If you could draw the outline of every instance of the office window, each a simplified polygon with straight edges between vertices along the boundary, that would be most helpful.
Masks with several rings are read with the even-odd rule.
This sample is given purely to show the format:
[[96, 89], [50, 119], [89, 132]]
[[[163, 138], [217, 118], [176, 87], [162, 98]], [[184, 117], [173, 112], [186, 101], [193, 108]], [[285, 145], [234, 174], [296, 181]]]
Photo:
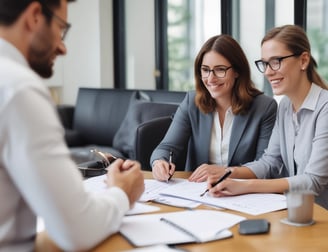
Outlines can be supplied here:
[[325, 0], [307, 0], [307, 34], [309, 38], [311, 44], [311, 48], [312, 54], [316, 61], [318, 65], [318, 71], [323, 78], [327, 81], [328, 79], [328, 14], [327, 16], [328, 10], [328, 2]]
[[203, 43], [210, 37], [221, 33], [220, 9], [220, 0], [167, 0], [167, 29], [168, 51], [168, 84], [170, 90], [189, 90], [194, 89], [194, 77], [193, 66], [195, 57]]
[[[266, 82], [263, 74], [259, 73], [253, 62], [260, 58], [260, 42], [267, 30], [280, 25], [297, 23], [308, 28], [308, 34], [313, 46], [313, 53], [319, 64], [319, 72], [328, 80], [328, 64], [326, 64], [327, 24], [327, 4], [325, 0], [251, 0], [144, 0], [140, 1], [130, 0], [113, 0], [115, 4], [113, 13], [119, 17], [114, 25], [116, 33], [115, 40], [115, 83], [116, 87], [133, 88], [151, 88], [175, 90], [187, 90], [194, 89], [193, 65], [195, 57], [200, 48], [207, 39], [222, 32], [230, 34], [240, 43], [245, 52], [251, 66], [252, 78], [259, 89], [272, 96], [271, 86]], [[307, 22], [304, 16], [307, 3]]]
[[294, 0], [252, 0], [251, 2], [248, 0], [233, 0], [233, 15], [232, 34], [235, 39], [237, 39], [244, 50], [249, 61], [253, 80], [258, 88], [267, 94], [272, 95], [271, 87], [262, 74], [256, 68], [254, 61], [261, 58], [261, 46], [260, 48], [261, 41], [266, 32], [273, 27], [288, 24], [294, 24]]
[[[188, 90], [194, 88], [193, 65], [194, 59], [198, 51], [204, 42], [210, 37], [221, 33], [221, 0], [211, 0], [207, 1], [199, 0], [167, 0], [168, 4], [167, 15], [168, 20], [167, 24], [168, 52], [168, 60], [169, 90]], [[240, 43], [246, 54], [250, 64], [252, 73], [252, 78], [259, 89], [263, 90], [267, 94], [272, 95], [271, 87], [266, 81], [263, 74], [259, 73], [255, 66], [254, 61], [260, 58], [260, 43], [266, 31], [275, 26], [294, 23], [294, 0], [251, 0], [232, 0], [232, 14], [231, 35]]]

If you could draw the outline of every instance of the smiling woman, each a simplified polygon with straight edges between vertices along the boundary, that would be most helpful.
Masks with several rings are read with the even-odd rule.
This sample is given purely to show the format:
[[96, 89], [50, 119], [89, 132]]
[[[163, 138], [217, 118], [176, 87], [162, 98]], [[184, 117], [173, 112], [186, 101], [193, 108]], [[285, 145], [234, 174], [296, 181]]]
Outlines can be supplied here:
[[[277, 105], [273, 98], [263, 95], [261, 91], [255, 88], [250, 76], [250, 68], [244, 52], [237, 42], [230, 36], [225, 34], [212, 37], [206, 41], [199, 51], [194, 63], [195, 91], [188, 92], [184, 100], [176, 112], [169, 130], [162, 141], [152, 154], [151, 161], [153, 168], [153, 174], [156, 179], [166, 181], [175, 168], [174, 158], [178, 158], [188, 147], [188, 153], [185, 169], [194, 171], [190, 178], [191, 181], [205, 181], [210, 173], [224, 174], [226, 166], [252, 161], [260, 157], [267, 146], [275, 120]], [[174, 155], [169, 174], [169, 154], [172, 150]]]
[[[301, 27], [294, 25], [284, 25], [270, 30], [264, 37], [261, 43], [261, 60], [257, 61], [260, 69], [271, 84], [274, 94], [285, 95], [279, 105], [277, 121], [273, 129], [268, 148], [261, 158], [253, 162], [246, 163], [241, 167], [232, 167], [232, 178], [254, 178], [247, 180], [227, 180], [209, 190], [211, 194], [215, 196], [236, 195], [248, 193], [283, 193], [287, 191], [312, 191], [316, 195], [316, 202], [328, 210], [327, 168], [328, 162], [328, 130], [327, 126], [328, 116], [328, 88], [316, 69], [316, 63], [312, 55], [309, 41], [305, 32]], [[209, 183], [217, 178], [209, 178]]]

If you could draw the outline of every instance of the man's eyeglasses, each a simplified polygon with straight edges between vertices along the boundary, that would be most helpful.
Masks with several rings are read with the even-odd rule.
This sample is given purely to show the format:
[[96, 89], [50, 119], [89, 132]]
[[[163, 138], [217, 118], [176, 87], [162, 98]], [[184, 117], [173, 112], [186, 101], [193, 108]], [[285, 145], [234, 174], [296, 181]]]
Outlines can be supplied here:
[[67, 22], [58, 16], [52, 11], [41, 1], [42, 9], [44, 15], [50, 18], [52, 17], [57, 20], [60, 24], [61, 30], [61, 38], [63, 42], [71, 26], [71, 24]]
[[285, 59], [291, 57], [298, 56], [301, 54], [292, 54], [290, 55], [281, 57], [277, 57], [273, 58], [268, 61], [259, 60], [255, 61], [256, 66], [258, 70], [262, 73], [264, 73], [266, 70], [268, 65], [273, 71], [276, 71], [280, 69], [281, 65], [281, 61]]
[[213, 72], [214, 75], [219, 78], [224, 78], [226, 75], [227, 70], [228, 70], [233, 67], [231, 66], [228, 67], [224, 66], [216, 66], [212, 69], [209, 69], [211, 68], [205, 66], [201, 66], [200, 70], [201, 78], [207, 78], [209, 77], [211, 72]]

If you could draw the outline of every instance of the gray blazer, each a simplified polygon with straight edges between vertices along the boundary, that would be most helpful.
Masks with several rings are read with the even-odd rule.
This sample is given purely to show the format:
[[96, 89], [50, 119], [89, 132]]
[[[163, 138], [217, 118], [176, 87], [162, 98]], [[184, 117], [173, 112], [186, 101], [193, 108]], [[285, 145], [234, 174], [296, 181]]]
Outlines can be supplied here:
[[[195, 91], [189, 91], [175, 113], [174, 118], [165, 136], [161, 142], [152, 153], [150, 162], [152, 164], [154, 160], [161, 159], [168, 160], [170, 150], [174, 151], [173, 163], [184, 151], [188, 147], [185, 170], [192, 171], [202, 164], [209, 163], [209, 154], [210, 142], [213, 118], [213, 113], [203, 114], [196, 106], [194, 101], [195, 97]], [[277, 102], [272, 98], [262, 94], [257, 96], [254, 100], [247, 114], [245, 115], [236, 115], [233, 122], [228, 157], [228, 165], [231, 166], [243, 164], [257, 159], [261, 157], [268, 144], [275, 121], [277, 108]]]

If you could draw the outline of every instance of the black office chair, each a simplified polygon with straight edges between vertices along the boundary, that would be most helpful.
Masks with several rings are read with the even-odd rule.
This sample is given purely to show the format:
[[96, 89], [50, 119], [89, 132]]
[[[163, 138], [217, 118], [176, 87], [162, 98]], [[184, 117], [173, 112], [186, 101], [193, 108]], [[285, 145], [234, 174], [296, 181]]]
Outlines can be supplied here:
[[[135, 146], [135, 150], [136, 158], [141, 164], [143, 170], [151, 171], [150, 160], [151, 155], [153, 151], [158, 145], [161, 141], [165, 135], [172, 121], [172, 116], [166, 116], [164, 117], [160, 117], [146, 122], [139, 125], [136, 131]], [[176, 166], [176, 170], [183, 171], [185, 167], [185, 163], [187, 147], [185, 153], [178, 158], [175, 162]]]

